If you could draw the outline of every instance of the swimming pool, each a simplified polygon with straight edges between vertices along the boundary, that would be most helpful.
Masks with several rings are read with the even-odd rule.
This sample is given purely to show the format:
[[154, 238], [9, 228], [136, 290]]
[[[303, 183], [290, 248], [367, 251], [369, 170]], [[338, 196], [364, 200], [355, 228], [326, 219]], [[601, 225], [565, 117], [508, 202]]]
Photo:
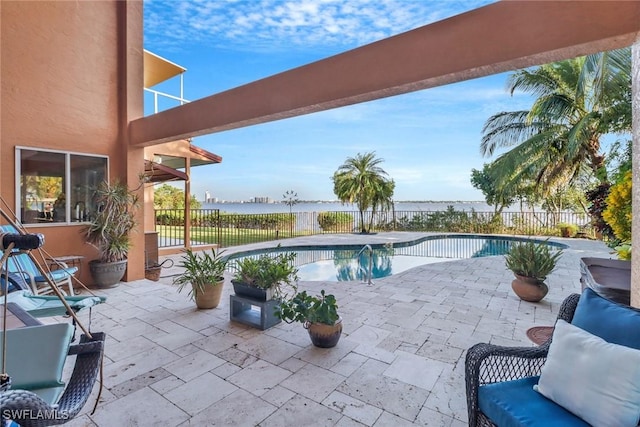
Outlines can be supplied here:
[[295, 264], [299, 269], [300, 281], [367, 281], [370, 267], [373, 280], [402, 272], [414, 267], [431, 263], [460, 259], [500, 255], [504, 255], [513, 243], [531, 240], [547, 244], [558, 249], [569, 247], [560, 243], [536, 239], [529, 239], [505, 236], [453, 235], [428, 236], [412, 242], [388, 244], [350, 245], [286, 247], [274, 248], [234, 254], [229, 257], [229, 266], [232, 270], [236, 260], [246, 257], [256, 257], [266, 253], [296, 252]]

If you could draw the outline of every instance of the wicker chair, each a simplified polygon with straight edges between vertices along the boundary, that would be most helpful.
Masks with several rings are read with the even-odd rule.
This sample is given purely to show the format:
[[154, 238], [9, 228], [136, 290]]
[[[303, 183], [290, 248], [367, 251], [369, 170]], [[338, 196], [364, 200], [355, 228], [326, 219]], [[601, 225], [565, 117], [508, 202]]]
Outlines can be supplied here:
[[[35, 394], [29, 391], [21, 390], [11, 390], [0, 393], [0, 407], [2, 411], [0, 415], [2, 420], [9, 418], [24, 427], [38, 427], [62, 424], [67, 422], [78, 414], [89, 398], [101, 367], [105, 337], [105, 333], [92, 333], [92, 340], [82, 335], [79, 343], [69, 347], [68, 356], [77, 355], [71, 377], [57, 405], [50, 406]], [[36, 414], [42, 414], [39, 418]]]
[[[496, 426], [480, 411], [478, 403], [478, 390], [481, 385], [518, 379], [526, 377], [540, 375], [541, 369], [545, 362], [551, 341], [551, 337], [547, 342], [538, 347], [506, 347], [483, 343], [477, 344], [470, 348], [466, 354], [465, 367], [466, 394], [467, 399], [469, 426], [473, 427], [480, 426]], [[571, 323], [580, 297], [580, 294], [572, 294], [564, 300], [557, 317]]]

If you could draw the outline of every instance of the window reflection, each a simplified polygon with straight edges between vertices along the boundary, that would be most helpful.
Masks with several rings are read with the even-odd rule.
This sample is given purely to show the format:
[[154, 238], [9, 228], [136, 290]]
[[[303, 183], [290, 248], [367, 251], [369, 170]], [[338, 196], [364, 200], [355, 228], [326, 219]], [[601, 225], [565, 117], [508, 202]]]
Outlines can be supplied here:
[[96, 208], [93, 198], [93, 194], [97, 185], [107, 177], [107, 158], [99, 157], [29, 149], [16, 149], [19, 153], [20, 189], [19, 205], [20, 219], [24, 224], [30, 224], [63, 223], [89, 221]]

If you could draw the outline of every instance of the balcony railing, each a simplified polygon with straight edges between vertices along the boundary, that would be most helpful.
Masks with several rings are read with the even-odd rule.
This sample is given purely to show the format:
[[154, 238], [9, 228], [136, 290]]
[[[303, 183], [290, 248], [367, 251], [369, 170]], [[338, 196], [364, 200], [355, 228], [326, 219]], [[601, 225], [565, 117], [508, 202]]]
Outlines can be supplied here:
[[164, 110], [185, 104], [190, 102], [182, 97], [172, 95], [152, 89], [144, 88], [144, 91], [152, 95], [154, 109], [153, 110], [153, 114], [157, 113]]

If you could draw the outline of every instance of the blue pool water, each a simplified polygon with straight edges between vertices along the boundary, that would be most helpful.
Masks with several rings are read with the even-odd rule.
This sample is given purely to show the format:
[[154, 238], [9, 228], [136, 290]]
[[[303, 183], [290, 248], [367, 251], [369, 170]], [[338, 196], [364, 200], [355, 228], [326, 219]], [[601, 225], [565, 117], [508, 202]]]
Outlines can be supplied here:
[[[402, 272], [414, 267], [431, 263], [468, 258], [503, 255], [514, 243], [529, 240], [507, 236], [447, 235], [427, 236], [414, 242], [389, 245], [379, 244], [371, 245], [372, 252], [360, 245], [346, 246], [310, 246], [290, 248], [278, 248], [234, 254], [230, 258], [229, 268], [233, 269], [234, 260], [248, 256], [255, 257], [265, 253], [296, 252], [296, 264], [299, 269], [299, 279], [305, 281], [367, 281], [368, 272], [371, 265], [372, 279], [385, 277]], [[568, 247], [560, 243], [531, 239], [559, 249]]]

